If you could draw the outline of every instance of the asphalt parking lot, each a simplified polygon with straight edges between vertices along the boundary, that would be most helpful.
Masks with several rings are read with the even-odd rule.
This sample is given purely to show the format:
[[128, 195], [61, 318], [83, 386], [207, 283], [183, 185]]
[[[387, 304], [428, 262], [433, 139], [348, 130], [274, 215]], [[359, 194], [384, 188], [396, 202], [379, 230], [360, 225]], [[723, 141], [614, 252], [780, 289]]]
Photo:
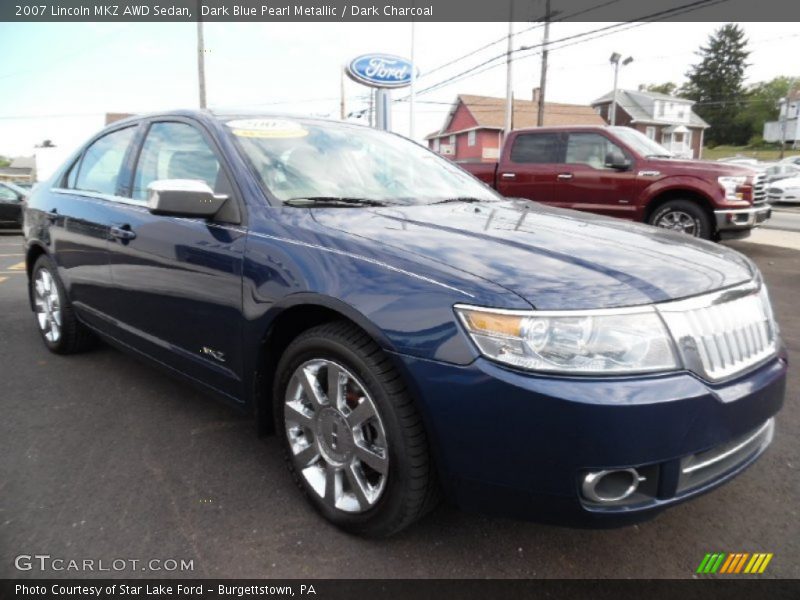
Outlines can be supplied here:
[[91, 576], [86, 574], [15, 570], [14, 558], [21, 554], [43, 554], [69, 559], [193, 559], [194, 571], [142, 573], [129, 570], [95, 575], [304, 578], [617, 577], [690, 578], [706, 552], [770, 552], [775, 554], [765, 576], [800, 578], [800, 347], [800, 251], [739, 241], [729, 244], [752, 257], [764, 271], [792, 362], [785, 408], [778, 418], [775, 443], [755, 466], [725, 487], [640, 525], [614, 530], [576, 530], [467, 514], [444, 505], [413, 528], [387, 541], [367, 541], [341, 533], [321, 520], [299, 495], [282, 462], [276, 438], [257, 439], [249, 422], [190, 387], [104, 345], [84, 355], [61, 357], [49, 354], [39, 339], [26, 299], [20, 236], [0, 232], [0, 569], [0, 577]]

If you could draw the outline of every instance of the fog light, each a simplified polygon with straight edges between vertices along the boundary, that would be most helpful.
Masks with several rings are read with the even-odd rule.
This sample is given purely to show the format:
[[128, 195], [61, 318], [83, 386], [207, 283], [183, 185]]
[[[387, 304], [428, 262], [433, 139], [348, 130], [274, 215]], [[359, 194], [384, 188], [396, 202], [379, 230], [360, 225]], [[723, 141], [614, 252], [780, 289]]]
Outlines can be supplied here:
[[646, 478], [640, 475], [635, 468], [604, 470], [588, 473], [584, 476], [581, 488], [584, 497], [593, 502], [605, 504], [622, 502], [632, 496], [637, 490], [639, 486]]

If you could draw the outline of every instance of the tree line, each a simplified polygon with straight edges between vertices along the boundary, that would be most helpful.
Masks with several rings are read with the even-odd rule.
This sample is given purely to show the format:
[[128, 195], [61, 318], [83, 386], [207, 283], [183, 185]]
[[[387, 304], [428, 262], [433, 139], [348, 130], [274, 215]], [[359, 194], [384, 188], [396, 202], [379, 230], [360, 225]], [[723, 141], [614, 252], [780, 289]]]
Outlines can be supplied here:
[[696, 53], [700, 60], [691, 66], [686, 75], [687, 80], [681, 85], [671, 82], [638, 86], [643, 90], [688, 98], [695, 101], [694, 111], [710, 125], [704, 136], [709, 147], [719, 145], [759, 145], [762, 141], [764, 122], [777, 120], [779, 116], [779, 104], [794, 87], [796, 78], [782, 75], [769, 81], [746, 86], [744, 82], [750, 53], [744, 31], [738, 24], [728, 24], [714, 31]]

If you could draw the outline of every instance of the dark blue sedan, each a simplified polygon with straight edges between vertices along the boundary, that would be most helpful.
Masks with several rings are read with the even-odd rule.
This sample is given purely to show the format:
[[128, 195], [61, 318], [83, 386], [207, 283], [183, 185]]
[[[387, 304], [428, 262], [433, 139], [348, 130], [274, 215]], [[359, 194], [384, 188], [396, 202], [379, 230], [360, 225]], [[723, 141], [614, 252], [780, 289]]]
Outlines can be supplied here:
[[274, 428], [282, 439], [290, 472], [311, 503], [329, 520], [348, 531], [387, 536], [420, 518], [444, 495], [462, 507], [527, 518], [581, 524], [627, 523], [709, 490], [742, 472], [767, 449], [784, 395], [787, 363], [764, 283], [751, 261], [729, 249], [650, 227], [502, 198], [449, 161], [403, 138], [350, 124], [298, 118], [186, 111], [135, 118], [113, 124], [94, 137], [28, 199], [24, 224], [31, 305], [45, 345], [57, 354], [81, 351], [99, 337], [199, 385], [255, 418], [262, 432]]

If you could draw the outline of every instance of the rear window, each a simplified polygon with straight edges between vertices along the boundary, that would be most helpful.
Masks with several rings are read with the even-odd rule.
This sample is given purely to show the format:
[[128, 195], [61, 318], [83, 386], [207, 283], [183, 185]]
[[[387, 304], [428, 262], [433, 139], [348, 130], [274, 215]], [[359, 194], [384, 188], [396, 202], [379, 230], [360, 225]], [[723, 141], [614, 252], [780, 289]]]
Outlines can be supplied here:
[[555, 133], [537, 133], [535, 134], [524, 134], [517, 136], [511, 149], [510, 158], [512, 162], [519, 163], [556, 163], [561, 162], [562, 147], [561, 140], [561, 134]]

